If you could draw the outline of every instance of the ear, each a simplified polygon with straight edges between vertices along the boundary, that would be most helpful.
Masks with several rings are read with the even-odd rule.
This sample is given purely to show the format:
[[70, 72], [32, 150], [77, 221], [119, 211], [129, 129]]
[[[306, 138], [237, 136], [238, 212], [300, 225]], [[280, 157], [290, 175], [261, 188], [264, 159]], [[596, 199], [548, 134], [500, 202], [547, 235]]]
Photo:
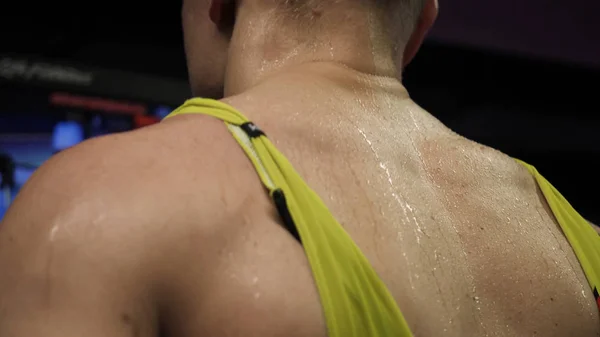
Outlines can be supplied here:
[[236, 4], [234, 0], [211, 0], [209, 15], [211, 20], [219, 29], [223, 30], [228, 28], [233, 25], [235, 18], [235, 14]]
[[402, 67], [404, 68], [410, 63], [417, 53], [425, 38], [425, 37], [437, 18], [439, 6], [438, 5], [438, 0], [427, 0], [426, 4], [411, 36], [405, 48], [402, 63], [403, 61]]

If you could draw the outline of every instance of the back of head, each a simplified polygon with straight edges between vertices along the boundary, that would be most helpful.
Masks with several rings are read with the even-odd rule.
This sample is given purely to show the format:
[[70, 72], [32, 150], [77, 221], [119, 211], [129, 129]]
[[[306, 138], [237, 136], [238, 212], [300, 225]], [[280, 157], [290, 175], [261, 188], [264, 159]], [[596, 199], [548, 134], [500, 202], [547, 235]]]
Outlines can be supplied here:
[[[334, 11], [342, 16], [344, 13], [355, 12], [368, 12], [376, 14], [373, 20], [380, 20], [381, 27], [385, 29], [388, 36], [399, 46], [406, 44], [412, 33], [425, 6], [427, 0], [274, 0], [279, 2], [285, 16], [293, 21], [300, 22], [307, 27], [319, 20], [325, 11]], [[347, 21], [346, 24], [353, 23]]]
[[[385, 55], [401, 68], [400, 60], [410, 59], [414, 53], [406, 57], [407, 49], [416, 51], [422, 38], [422, 14], [425, 7], [436, 0], [184, 0], [183, 15], [186, 51], [193, 90], [196, 94], [211, 93], [210, 97], [218, 98], [228, 75], [242, 73], [241, 69], [233, 67], [236, 63], [246, 62], [246, 69], [255, 69], [257, 64], [248, 64], [249, 55], [260, 55], [260, 69], [270, 59], [264, 56], [287, 48], [289, 56], [304, 47], [305, 54], [317, 60], [342, 61], [333, 59], [345, 53], [355, 58], [368, 55], [362, 52], [370, 49], [369, 55]], [[271, 58], [278, 61], [289, 58], [280, 54]], [[331, 50], [331, 60], [328, 51], [326, 55], [322, 53], [324, 49]], [[262, 48], [266, 52], [256, 52]], [[377, 64], [385, 63], [372, 61]]]

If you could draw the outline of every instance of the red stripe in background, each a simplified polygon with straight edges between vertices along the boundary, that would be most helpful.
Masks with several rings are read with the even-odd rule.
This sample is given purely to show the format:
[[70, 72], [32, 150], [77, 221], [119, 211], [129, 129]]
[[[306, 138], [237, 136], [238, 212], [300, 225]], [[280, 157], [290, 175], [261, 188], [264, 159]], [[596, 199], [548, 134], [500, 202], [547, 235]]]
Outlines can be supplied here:
[[139, 128], [151, 125], [160, 122], [160, 119], [156, 117], [153, 116], [137, 115], [134, 118], [134, 124], [135, 128]]
[[103, 111], [111, 113], [134, 115], [145, 115], [147, 111], [147, 107], [142, 104], [111, 100], [94, 97], [89, 97], [70, 94], [68, 93], [56, 92], [49, 95], [49, 100], [52, 105], [64, 106], [69, 107]]

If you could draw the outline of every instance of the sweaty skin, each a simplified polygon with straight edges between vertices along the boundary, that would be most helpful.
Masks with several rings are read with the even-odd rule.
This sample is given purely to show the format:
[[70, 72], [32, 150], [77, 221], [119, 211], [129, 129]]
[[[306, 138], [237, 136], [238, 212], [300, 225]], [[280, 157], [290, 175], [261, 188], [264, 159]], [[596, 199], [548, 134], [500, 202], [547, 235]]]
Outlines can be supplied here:
[[[160, 330], [164, 336], [326, 336], [320, 304], [302, 248], [284, 230], [252, 166], [221, 122], [204, 116], [182, 116], [142, 130], [93, 140], [55, 157], [32, 178], [4, 219], [0, 233], [0, 336], [157, 336]], [[311, 65], [288, 72], [243, 94], [226, 99], [260, 126], [314, 189], [367, 256], [393, 294], [416, 336], [599, 336], [600, 322], [593, 296], [575, 257], [528, 172], [505, 155], [456, 135], [412, 102], [398, 82], [356, 75], [346, 69], [328, 65]]]
[[[198, 115], [183, 115], [137, 131], [93, 139], [51, 158], [27, 183], [0, 224], [0, 337], [46, 336], [135, 337], [261, 336], [326, 337], [326, 329], [319, 299], [303, 249], [284, 228], [251, 163], [220, 120]], [[506, 155], [455, 134], [412, 101], [398, 79], [367, 70], [369, 62], [355, 62], [356, 50], [346, 46], [334, 49], [334, 57], [348, 56], [339, 62], [277, 57], [256, 77], [251, 71], [265, 53], [237, 54], [239, 73], [248, 74], [225, 88], [230, 94], [223, 101], [237, 108], [261, 128], [320, 197], [365, 254], [394, 297], [415, 336], [600, 336], [600, 316], [592, 293], [576, 257], [529, 172]], [[236, 48], [251, 48], [253, 35], [236, 26], [236, 32], [246, 44]], [[315, 55], [321, 51], [297, 49], [297, 55]], [[239, 20], [253, 12], [240, 10]], [[263, 27], [253, 17], [254, 27]], [[360, 41], [359, 29], [353, 38]]]

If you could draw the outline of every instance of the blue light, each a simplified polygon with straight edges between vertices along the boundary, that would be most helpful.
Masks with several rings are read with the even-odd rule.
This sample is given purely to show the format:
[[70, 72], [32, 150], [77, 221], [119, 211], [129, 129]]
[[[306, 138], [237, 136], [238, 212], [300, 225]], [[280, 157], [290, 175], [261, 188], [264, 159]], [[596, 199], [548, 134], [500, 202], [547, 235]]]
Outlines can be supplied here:
[[60, 122], [54, 127], [52, 144], [55, 151], [61, 151], [68, 148], [78, 144], [84, 140], [84, 132], [82, 127], [79, 123], [72, 121], [66, 121], [64, 122]]
[[170, 107], [166, 106], [158, 106], [154, 111], [154, 116], [162, 120], [163, 119], [169, 114], [170, 114], [172, 110]]
[[35, 171], [35, 168], [30, 168], [18, 167], [15, 169], [14, 176], [14, 181], [17, 186], [21, 186], [25, 184], [28, 179], [29, 181], [29, 179]]

